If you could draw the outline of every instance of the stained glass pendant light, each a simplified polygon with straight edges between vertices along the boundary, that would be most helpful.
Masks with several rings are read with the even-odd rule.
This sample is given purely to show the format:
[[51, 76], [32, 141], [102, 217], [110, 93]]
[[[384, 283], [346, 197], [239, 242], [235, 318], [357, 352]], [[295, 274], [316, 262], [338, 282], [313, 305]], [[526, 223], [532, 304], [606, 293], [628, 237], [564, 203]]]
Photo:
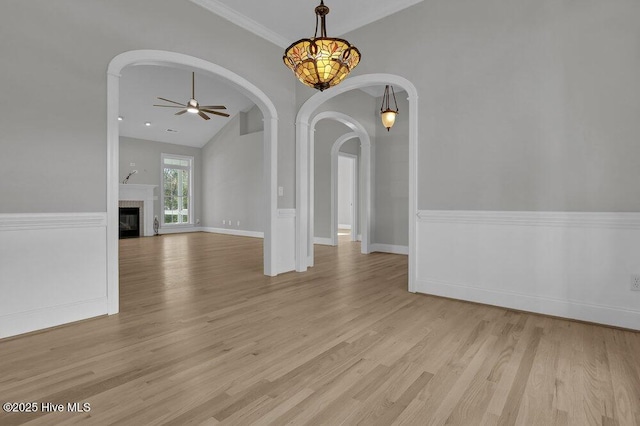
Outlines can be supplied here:
[[[316, 17], [316, 29], [313, 37], [296, 41], [287, 48], [283, 57], [284, 64], [293, 71], [296, 76], [303, 84], [321, 91], [338, 84], [358, 65], [361, 56], [359, 50], [344, 39], [326, 37], [326, 16], [329, 12], [329, 8], [322, 1], [315, 9]], [[318, 37], [318, 21], [320, 21], [320, 37]]]
[[[384, 126], [389, 131], [392, 126], [394, 125], [396, 117], [399, 112], [393, 86], [386, 85], [381, 107], [381, 119]], [[395, 110], [390, 108], [390, 95], [389, 91], [390, 87], [394, 102]]]

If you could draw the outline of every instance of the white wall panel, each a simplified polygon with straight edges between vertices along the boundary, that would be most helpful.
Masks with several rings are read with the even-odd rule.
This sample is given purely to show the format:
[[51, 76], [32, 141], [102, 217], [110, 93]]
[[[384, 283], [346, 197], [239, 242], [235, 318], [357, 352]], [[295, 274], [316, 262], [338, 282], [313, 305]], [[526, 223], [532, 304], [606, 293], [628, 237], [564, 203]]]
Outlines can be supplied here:
[[54, 326], [107, 313], [106, 254], [106, 213], [66, 213], [62, 214], [0, 214], [0, 313], [0, 338]]
[[630, 290], [630, 274], [640, 273], [640, 214], [632, 213], [489, 212], [471, 211], [420, 211], [417, 229], [417, 291], [425, 293], [629, 328], [640, 329], [640, 292]]
[[276, 233], [277, 245], [278, 249], [275, 255], [277, 268], [276, 273], [278, 274], [295, 270], [295, 209], [279, 209], [278, 212]]

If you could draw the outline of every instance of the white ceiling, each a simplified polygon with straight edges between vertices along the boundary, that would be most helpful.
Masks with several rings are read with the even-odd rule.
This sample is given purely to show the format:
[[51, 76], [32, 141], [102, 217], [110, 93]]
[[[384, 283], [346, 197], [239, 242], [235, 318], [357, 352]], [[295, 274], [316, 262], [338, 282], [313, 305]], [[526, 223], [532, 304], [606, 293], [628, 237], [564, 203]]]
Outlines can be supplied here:
[[[232, 116], [228, 118], [212, 115], [210, 120], [205, 120], [197, 115], [188, 113], [178, 116], [173, 115], [180, 109], [154, 107], [153, 104], [168, 104], [156, 98], [162, 97], [182, 103], [187, 103], [191, 96], [191, 71], [185, 69], [145, 65], [124, 68], [120, 83], [120, 115], [124, 118], [120, 123], [120, 135], [135, 138], [196, 147], [202, 147], [238, 113], [249, 109], [255, 104], [235, 89], [229, 87], [224, 82], [209, 74], [199, 74], [196, 70], [195, 81], [195, 96], [201, 105], [225, 105], [228, 109], [224, 111]], [[150, 127], [145, 127], [145, 122], [152, 122]], [[167, 131], [167, 129], [177, 130], [177, 133]]]
[[[272, 42], [280, 47], [285, 48], [298, 39], [311, 37], [315, 28], [315, 8], [321, 0], [189, 0], [212, 12]], [[336, 37], [397, 12], [425, 0], [326, 0], [324, 4], [330, 8], [330, 12], [327, 18], [327, 32], [329, 37]]]

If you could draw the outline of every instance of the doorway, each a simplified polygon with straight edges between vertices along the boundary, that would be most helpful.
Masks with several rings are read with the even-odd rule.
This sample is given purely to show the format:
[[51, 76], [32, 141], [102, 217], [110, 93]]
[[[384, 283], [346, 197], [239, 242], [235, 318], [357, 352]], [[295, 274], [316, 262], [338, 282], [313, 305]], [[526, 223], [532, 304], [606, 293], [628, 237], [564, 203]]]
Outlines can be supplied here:
[[265, 275], [273, 276], [277, 275], [276, 266], [276, 240], [275, 235], [277, 215], [277, 128], [278, 118], [275, 106], [262, 90], [237, 74], [223, 67], [202, 59], [180, 53], [155, 50], [138, 50], [120, 53], [110, 62], [107, 72], [107, 286], [108, 314], [119, 313], [118, 219], [119, 177], [119, 93], [121, 72], [125, 67], [139, 65], [162, 65], [190, 69], [212, 74], [223, 79], [231, 86], [246, 96], [258, 106], [264, 118], [263, 159], [263, 173], [265, 193], [265, 220], [263, 250], [263, 270]]
[[[337, 208], [338, 236], [338, 244], [358, 240], [357, 202], [358, 196], [357, 189], [358, 185], [357, 162], [358, 156], [340, 151], [338, 154], [338, 198]], [[350, 239], [340, 238], [345, 236], [350, 236]]]

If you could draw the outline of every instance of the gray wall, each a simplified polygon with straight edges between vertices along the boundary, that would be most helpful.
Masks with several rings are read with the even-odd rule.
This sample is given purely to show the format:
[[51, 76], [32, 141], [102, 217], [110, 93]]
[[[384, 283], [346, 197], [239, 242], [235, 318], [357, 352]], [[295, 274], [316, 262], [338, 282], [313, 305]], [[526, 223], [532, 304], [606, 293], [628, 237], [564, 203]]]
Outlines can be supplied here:
[[[379, 111], [382, 99], [372, 97], [358, 89], [338, 96], [323, 104], [319, 111], [336, 111], [344, 113], [359, 121], [368, 132], [373, 146], [372, 151], [374, 162], [372, 170], [373, 185], [372, 234], [369, 241], [376, 243], [406, 246], [408, 242], [408, 105], [406, 92], [397, 93], [398, 106], [401, 111], [393, 128], [389, 132], [381, 125]], [[333, 144], [341, 135], [352, 131], [346, 126], [333, 120], [321, 120], [316, 126], [314, 135], [315, 177], [314, 232], [316, 237], [331, 238], [330, 224], [330, 151]], [[359, 155], [359, 145], [360, 141], [356, 139], [345, 143], [340, 151]]]
[[[447, 1], [428, 0], [343, 36], [361, 49], [363, 59], [353, 74], [376, 73], [398, 74], [412, 81], [419, 91], [419, 166], [418, 209], [582, 211], [640, 211], [640, 143], [640, 97], [638, 41], [640, 37], [640, 2], [624, 0], [599, 1], [533, 0], [495, 1]], [[298, 105], [311, 94], [300, 90], [296, 95]]]
[[[146, 140], [124, 137], [120, 137], [120, 156], [119, 179], [120, 183], [132, 170], [139, 170], [136, 174], [132, 175], [129, 180], [129, 184], [147, 184], [159, 186], [154, 191], [154, 195], [159, 198], [154, 203], [154, 214], [161, 220], [160, 192], [162, 187], [161, 170], [161, 153], [190, 156], [194, 157], [193, 173], [194, 181], [193, 195], [194, 211], [194, 222], [202, 219], [202, 173], [201, 156], [202, 150], [198, 148]], [[134, 162], [136, 166], [129, 166]]]
[[7, 154], [0, 158], [0, 198], [13, 201], [0, 205], [0, 213], [41, 212], [85, 212], [106, 210], [106, 73], [109, 62], [118, 54], [135, 49], [157, 49], [188, 54], [222, 66], [242, 76], [263, 90], [274, 103], [278, 112], [279, 185], [285, 186], [285, 196], [278, 199], [281, 207], [294, 207], [294, 156], [295, 80], [282, 63], [282, 49], [187, 1], [121, 0], [88, 2], [80, 0], [31, 0], [3, 2], [0, 17], [0, 81], [2, 85], [0, 100], [0, 145]]
[[333, 120], [322, 120], [316, 124], [314, 139], [314, 237], [331, 238], [331, 149], [333, 145], [339, 137], [351, 131], [348, 127], [343, 124]]
[[240, 112], [239, 116], [240, 122], [240, 135], [243, 135], [263, 131], [264, 129], [264, 123], [262, 114], [260, 110], [257, 106], [253, 106], [249, 111], [244, 112]]
[[[409, 218], [408, 201], [409, 147], [408, 104], [406, 92], [401, 92], [396, 95], [399, 111], [394, 126], [388, 131], [380, 124], [376, 129], [374, 188], [374, 233], [372, 241], [377, 243], [406, 246], [408, 245], [408, 222]], [[376, 118], [380, 121], [379, 110], [383, 98], [376, 99], [377, 111]]]
[[[203, 227], [226, 228], [253, 231], [264, 231], [265, 200], [263, 170], [263, 131], [240, 135], [241, 116], [237, 115], [210, 141], [202, 148], [203, 178]], [[256, 121], [261, 122], [262, 116], [253, 115], [253, 119], [247, 123], [249, 128], [256, 128]]]

